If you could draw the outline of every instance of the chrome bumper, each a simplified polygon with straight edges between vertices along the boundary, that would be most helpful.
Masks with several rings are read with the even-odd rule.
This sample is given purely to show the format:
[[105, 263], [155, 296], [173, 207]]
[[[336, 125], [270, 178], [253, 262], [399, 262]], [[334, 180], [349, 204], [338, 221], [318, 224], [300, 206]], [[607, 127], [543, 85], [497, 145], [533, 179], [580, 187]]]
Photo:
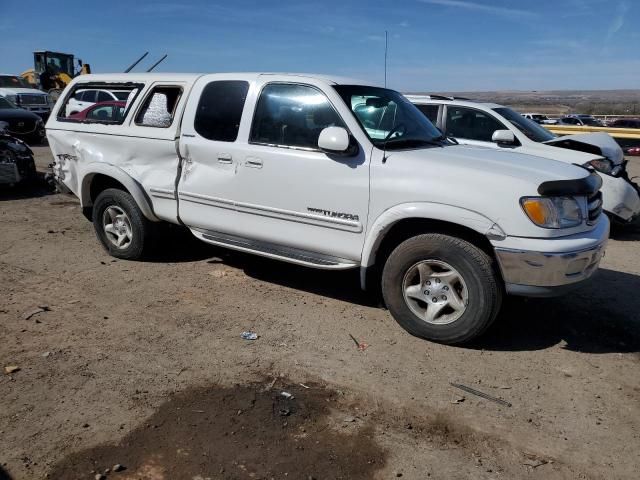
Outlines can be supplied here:
[[496, 248], [495, 250], [506, 286], [507, 293], [515, 295], [532, 296], [554, 296], [561, 295], [574, 288], [594, 274], [604, 254], [606, 244], [606, 240], [596, 245], [582, 250], [558, 253], [552, 253]]

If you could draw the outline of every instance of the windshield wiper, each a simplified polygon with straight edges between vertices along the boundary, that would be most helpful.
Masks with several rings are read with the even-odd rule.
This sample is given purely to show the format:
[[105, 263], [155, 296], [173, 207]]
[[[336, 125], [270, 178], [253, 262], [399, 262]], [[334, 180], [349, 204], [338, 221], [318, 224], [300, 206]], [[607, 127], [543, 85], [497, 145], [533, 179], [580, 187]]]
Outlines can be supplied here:
[[398, 148], [407, 147], [417, 147], [427, 145], [442, 147], [444, 146], [443, 140], [437, 137], [433, 139], [408, 139], [400, 138], [388, 140], [386, 143], [386, 148], [389, 149], [394, 147]]

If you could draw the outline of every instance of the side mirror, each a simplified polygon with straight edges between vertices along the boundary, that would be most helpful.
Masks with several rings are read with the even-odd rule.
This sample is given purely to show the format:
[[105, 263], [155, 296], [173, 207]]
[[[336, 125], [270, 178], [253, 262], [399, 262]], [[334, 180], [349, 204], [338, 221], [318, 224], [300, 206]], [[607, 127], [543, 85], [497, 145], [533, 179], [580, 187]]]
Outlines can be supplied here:
[[503, 129], [505, 130], [497, 130], [493, 132], [492, 138], [492, 142], [499, 144], [506, 145], [514, 145], [516, 142], [515, 136], [513, 132], [509, 130]]
[[331, 126], [323, 129], [320, 133], [318, 140], [318, 148], [326, 153], [335, 154], [353, 154], [353, 149], [348, 131], [342, 127]]

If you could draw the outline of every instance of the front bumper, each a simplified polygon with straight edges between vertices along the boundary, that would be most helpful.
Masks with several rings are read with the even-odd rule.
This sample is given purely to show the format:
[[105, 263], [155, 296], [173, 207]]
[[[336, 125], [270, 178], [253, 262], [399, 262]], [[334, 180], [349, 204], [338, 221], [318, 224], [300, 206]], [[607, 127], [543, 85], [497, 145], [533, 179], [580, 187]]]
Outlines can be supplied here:
[[[593, 231], [555, 239], [518, 239], [511, 243], [507, 237], [505, 246], [494, 245], [496, 255], [505, 283], [507, 293], [515, 295], [532, 296], [559, 296], [577, 287], [588, 279], [595, 273], [604, 254], [609, 232], [609, 221], [603, 214]], [[512, 248], [517, 245], [521, 247], [530, 242], [532, 248]]]

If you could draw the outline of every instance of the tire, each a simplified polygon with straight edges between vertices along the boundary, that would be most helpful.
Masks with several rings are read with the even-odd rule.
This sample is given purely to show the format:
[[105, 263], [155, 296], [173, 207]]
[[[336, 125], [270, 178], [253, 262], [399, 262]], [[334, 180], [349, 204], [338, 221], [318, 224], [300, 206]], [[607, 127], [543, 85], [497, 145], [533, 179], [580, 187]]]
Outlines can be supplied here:
[[500, 278], [493, 266], [493, 259], [483, 251], [467, 241], [447, 235], [434, 233], [421, 235], [408, 239], [396, 247], [385, 263], [382, 275], [382, 291], [385, 302], [392, 316], [406, 331], [418, 337], [445, 344], [460, 344], [471, 341], [485, 331], [495, 319], [501, 307], [503, 292]]
[[97, 237], [111, 256], [122, 259], [135, 260], [142, 259], [151, 250], [152, 222], [146, 219], [133, 198], [128, 192], [118, 189], [109, 188], [103, 191], [98, 195], [93, 206], [92, 219]]

